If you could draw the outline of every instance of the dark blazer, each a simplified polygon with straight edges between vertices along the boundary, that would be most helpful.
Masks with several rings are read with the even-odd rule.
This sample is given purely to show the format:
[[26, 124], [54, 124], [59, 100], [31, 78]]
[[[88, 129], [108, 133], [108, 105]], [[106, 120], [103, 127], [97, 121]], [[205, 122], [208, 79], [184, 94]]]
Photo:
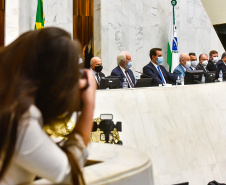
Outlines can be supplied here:
[[101, 72], [99, 72], [99, 76], [101, 77], [105, 77], [105, 74]]
[[210, 60], [208, 61], [207, 70], [210, 71], [216, 71], [216, 65]]
[[[112, 76], [119, 76], [120, 78], [120, 86], [122, 89], [122, 84], [124, 80], [124, 78], [126, 78], [123, 72], [120, 67], [121, 66], [118, 66], [112, 70], [111, 75]], [[128, 69], [128, 72], [131, 79], [135, 87], [135, 78], [133, 73], [132, 70]]]
[[223, 71], [221, 72], [226, 72], [226, 66], [222, 60], [219, 60], [216, 64], [216, 79], [220, 78], [219, 77], [219, 73], [221, 69]]
[[203, 70], [204, 74], [205, 73], [209, 71], [206, 69], [199, 63], [196, 67], [197, 70]]
[[[158, 71], [154, 65], [153, 65], [151, 61], [150, 63], [143, 67], [143, 72], [144, 74], [149, 76], [153, 78], [153, 80], [154, 84], [158, 86], [160, 84], [162, 84], [162, 81]], [[159, 65], [164, 77], [166, 81], [166, 83], [168, 83], [175, 84], [176, 82], [176, 76], [175, 76], [167, 71], [164, 66], [160, 65]]]
[[225, 63], [221, 60], [219, 60], [216, 65], [217, 70], [217, 74], [219, 74], [220, 70], [222, 70], [222, 72], [226, 72], [226, 67]]

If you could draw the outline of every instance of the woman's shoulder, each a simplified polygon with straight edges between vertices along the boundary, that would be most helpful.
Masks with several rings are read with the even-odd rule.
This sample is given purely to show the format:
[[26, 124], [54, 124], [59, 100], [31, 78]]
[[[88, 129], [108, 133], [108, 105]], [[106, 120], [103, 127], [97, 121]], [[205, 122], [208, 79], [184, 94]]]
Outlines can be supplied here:
[[43, 126], [43, 120], [41, 112], [38, 108], [39, 107], [37, 107], [33, 104], [31, 105], [30, 106], [26, 112], [22, 115], [21, 120], [23, 123], [24, 121], [29, 119], [30, 120], [34, 120], [38, 121], [41, 126]]

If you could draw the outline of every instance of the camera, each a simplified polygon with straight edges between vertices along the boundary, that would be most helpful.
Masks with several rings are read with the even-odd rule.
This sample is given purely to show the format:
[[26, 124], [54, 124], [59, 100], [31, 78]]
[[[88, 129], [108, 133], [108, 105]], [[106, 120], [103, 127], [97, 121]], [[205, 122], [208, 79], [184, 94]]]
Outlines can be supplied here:
[[113, 121], [113, 115], [111, 114], [102, 114], [100, 115], [100, 119], [98, 122], [97, 120], [93, 122], [93, 128], [92, 132], [100, 131], [99, 139], [102, 143], [103, 142], [114, 144], [117, 144], [122, 145], [122, 141], [119, 138], [119, 133], [117, 133], [122, 131], [122, 123], [117, 121], [115, 125]]

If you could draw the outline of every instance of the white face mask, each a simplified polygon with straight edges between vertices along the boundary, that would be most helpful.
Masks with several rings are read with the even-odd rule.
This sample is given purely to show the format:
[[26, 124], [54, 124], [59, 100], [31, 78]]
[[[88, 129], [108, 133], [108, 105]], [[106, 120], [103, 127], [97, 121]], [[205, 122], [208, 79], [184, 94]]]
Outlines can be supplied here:
[[202, 64], [203, 66], [207, 66], [208, 62], [207, 60], [203, 61]]
[[192, 61], [191, 64], [192, 67], [196, 67], [197, 65], [197, 61]]
[[190, 68], [191, 66], [191, 61], [186, 61], [186, 65], [185, 66], [186, 68]]
[[219, 59], [217, 58], [219, 57], [213, 57], [213, 62], [216, 63], [217, 63]]

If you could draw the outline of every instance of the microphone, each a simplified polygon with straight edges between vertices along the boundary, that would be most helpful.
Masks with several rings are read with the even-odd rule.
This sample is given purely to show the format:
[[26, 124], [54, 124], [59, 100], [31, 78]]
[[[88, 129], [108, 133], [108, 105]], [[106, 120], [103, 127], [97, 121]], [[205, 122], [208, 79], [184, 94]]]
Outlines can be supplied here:
[[138, 71], [134, 71], [141, 74], [142, 74], [142, 75], [147, 77], [148, 78], [154, 78], [152, 77]]

